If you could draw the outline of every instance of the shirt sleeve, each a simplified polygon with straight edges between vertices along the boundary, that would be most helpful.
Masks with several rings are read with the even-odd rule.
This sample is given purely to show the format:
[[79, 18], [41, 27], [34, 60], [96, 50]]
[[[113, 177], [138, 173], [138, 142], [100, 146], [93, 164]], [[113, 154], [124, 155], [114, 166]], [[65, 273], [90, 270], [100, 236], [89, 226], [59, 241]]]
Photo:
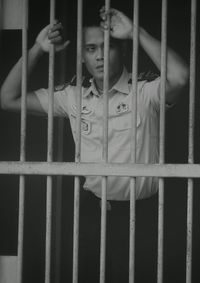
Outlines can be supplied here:
[[143, 93], [145, 100], [149, 102], [156, 110], [159, 110], [160, 106], [160, 77], [158, 77], [158, 78], [152, 81], [144, 83], [142, 89], [143, 87]]
[[[68, 93], [66, 89], [63, 90], [54, 92], [54, 102], [53, 100], [54, 105], [53, 110], [54, 116], [67, 117], [69, 112], [68, 109]], [[42, 107], [47, 114], [48, 112], [48, 98], [49, 94], [48, 89], [41, 88], [41, 89], [36, 90], [35, 93]]]

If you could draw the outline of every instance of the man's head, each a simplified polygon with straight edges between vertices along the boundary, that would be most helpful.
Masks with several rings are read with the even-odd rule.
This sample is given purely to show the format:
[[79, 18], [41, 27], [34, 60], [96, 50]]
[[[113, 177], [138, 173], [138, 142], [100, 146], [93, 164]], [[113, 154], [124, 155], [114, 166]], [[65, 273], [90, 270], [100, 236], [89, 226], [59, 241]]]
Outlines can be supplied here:
[[[94, 78], [98, 86], [102, 88], [103, 82], [103, 75], [104, 53], [104, 32], [100, 26], [96, 25], [85, 26], [83, 30], [83, 61], [88, 71]], [[111, 37], [110, 39], [109, 58], [109, 81], [111, 86], [116, 82], [121, 74], [123, 67], [123, 41], [115, 39]]]

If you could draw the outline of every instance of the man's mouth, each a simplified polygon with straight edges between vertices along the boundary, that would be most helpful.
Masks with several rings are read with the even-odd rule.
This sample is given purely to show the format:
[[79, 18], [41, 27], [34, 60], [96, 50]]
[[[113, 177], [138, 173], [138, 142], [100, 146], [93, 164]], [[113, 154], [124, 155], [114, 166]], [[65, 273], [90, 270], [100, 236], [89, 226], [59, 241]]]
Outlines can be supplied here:
[[104, 68], [104, 66], [102, 65], [100, 65], [95, 68], [98, 70], [103, 70]]

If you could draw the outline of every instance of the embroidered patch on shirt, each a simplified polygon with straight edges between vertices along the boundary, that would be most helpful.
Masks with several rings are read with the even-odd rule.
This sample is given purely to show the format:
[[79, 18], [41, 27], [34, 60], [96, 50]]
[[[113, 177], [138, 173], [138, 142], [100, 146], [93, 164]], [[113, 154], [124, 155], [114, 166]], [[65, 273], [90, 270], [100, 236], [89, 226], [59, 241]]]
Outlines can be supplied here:
[[[87, 135], [88, 134], [91, 132], [91, 122], [86, 120], [82, 118], [81, 121], [81, 131], [85, 134]], [[76, 120], [77, 122], [76, 117], [77, 119], [76, 115], [72, 114], [71, 113], [71, 117], [72, 117], [74, 122], [73, 123], [73, 130], [76, 131]]]
[[120, 114], [128, 111], [129, 109], [129, 108], [128, 104], [127, 104], [123, 102], [122, 102], [118, 104], [116, 111], [117, 114]]
[[[88, 116], [92, 114], [93, 112], [93, 110], [89, 109], [85, 104], [84, 106], [83, 104], [81, 113], [85, 115], [89, 115]], [[77, 112], [77, 108], [76, 105], [73, 105], [71, 106], [72, 108], [75, 112], [76, 113]]]
[[81, 124], [82, 132], [85, 134], [89, 134], [91, 130], [91, 123], [89, 121], [83, 120], [82, 119]]
[[87, 106], [82, 106], [82, 114], [89, 115], [90, 115], [94, 112], [92, 110], [87, 108]]

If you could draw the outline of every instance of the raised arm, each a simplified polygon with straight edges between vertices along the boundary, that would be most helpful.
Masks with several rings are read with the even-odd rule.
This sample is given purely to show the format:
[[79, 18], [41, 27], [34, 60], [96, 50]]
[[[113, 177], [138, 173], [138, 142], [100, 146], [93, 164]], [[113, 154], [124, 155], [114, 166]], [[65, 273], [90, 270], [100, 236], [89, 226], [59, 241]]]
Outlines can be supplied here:
[[[167, 47], [167, 71], [166, 94], [166, 101], [168, 104], [172, 104], [176, 102], [180, 95], [181, 91], [186, 85], [188, 81], [189, 74], [189, 70], [186, 64], [180, 56], [171, 49]], [[111, 21], [111, 28], [110, 33], [112, 37], [120, 39], [132, 39], [133, 31], [133, 24], [131, 20], [125, 15], [121, 12], [115, 9], [110, 9]], [[160, 41], [151, 36], [150, 34], [140, 27], [139, 30], [139, 39], [140, 45], [151, 59], [156, 66], [160, 70], [161, 68], [161, 45]], [[101, 26], [106, 29], [106, 17], [104, 7], [100, 12], [101, 17], [103, 21]]]
[[[60, 23], [56, 23], [50, 30], [50, 25], [46, 26], [38, 35], [36, 39], [35, 43], [32, 47], [28, 52], [28, 68], [27, 72], [29, 76], [40, 58], [45, 52], [49, 52], [51, 43], [55, 45], [55, 51], [59, 51], [63, 50], [67, 46], [69, 42], [63, 42], [61, 34], [62, 26]], [[22, 57], [12, 69], [5, 80], [1, 88], [1, 108], [6, 110], [15, 111], [20, 111], [21, 107], [21, 92], [22, 70]], [[28, 112], [35, 114], [45, 114], [36, 95], [32, 92], [27, 92], [27, 108]]]

